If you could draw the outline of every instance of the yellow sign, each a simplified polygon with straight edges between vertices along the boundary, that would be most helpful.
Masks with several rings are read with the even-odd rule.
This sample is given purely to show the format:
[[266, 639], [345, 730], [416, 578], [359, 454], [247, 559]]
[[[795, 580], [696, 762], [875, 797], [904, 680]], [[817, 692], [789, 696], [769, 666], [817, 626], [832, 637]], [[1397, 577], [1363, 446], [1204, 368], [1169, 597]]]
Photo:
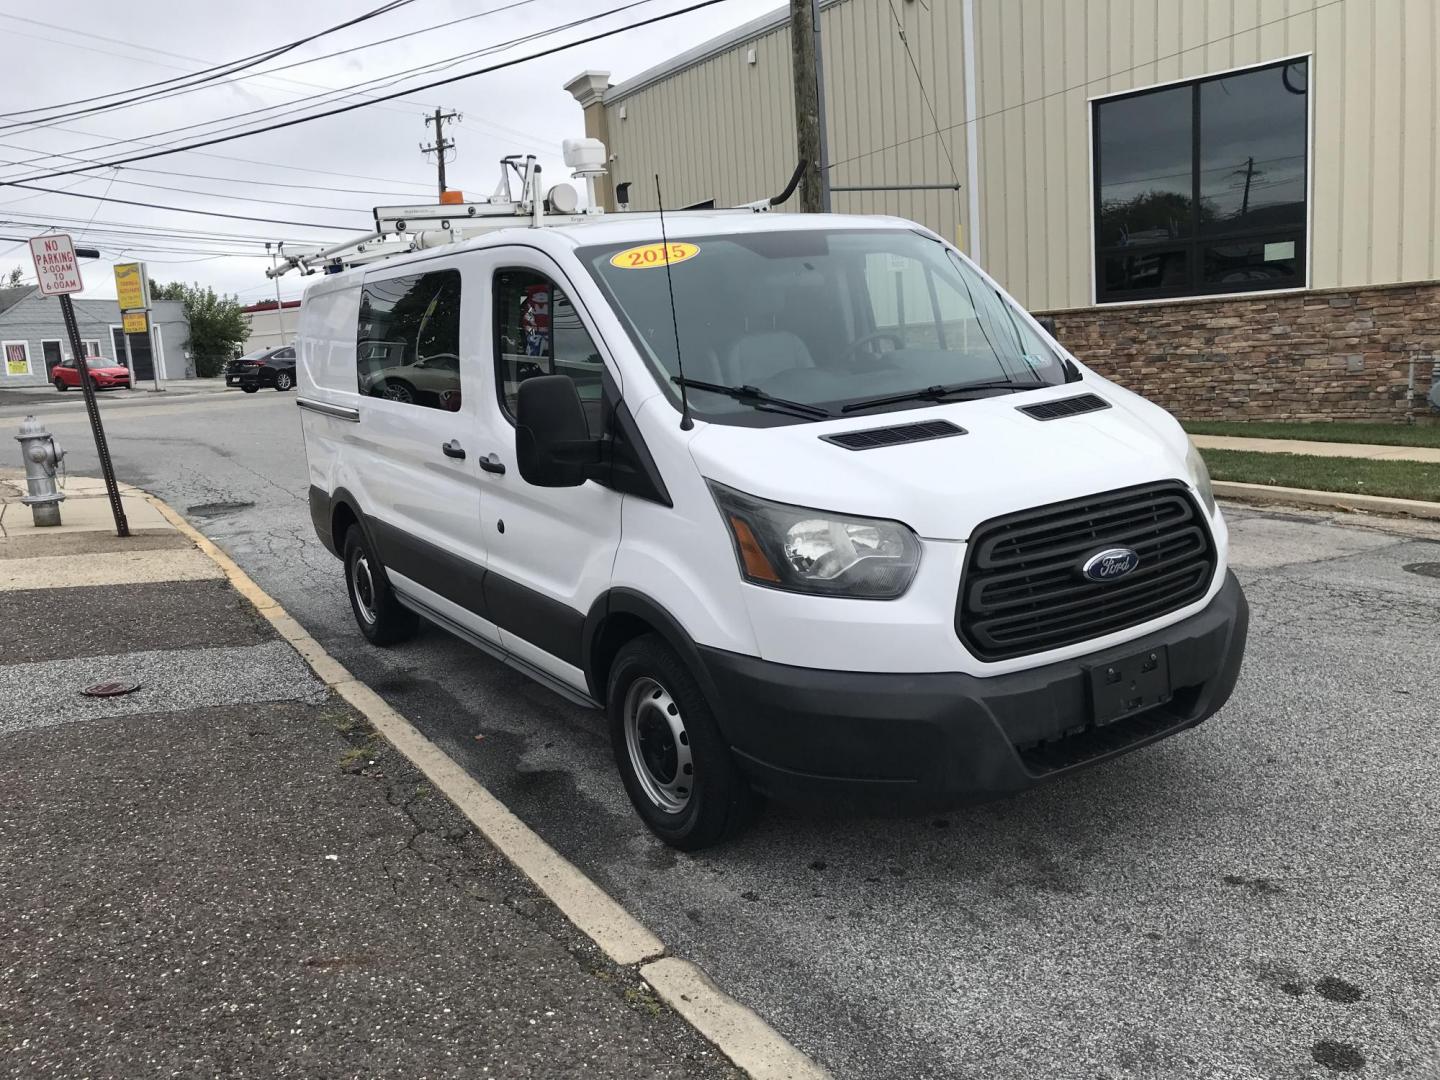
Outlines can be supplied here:
[[685, 261], [698, 255], [700, 251], [699, 245], [683, 242], [669, 242], [667, 255], [667, 244], [655, 243], [630, 248], [611, 256], [610, 263], [617, 268], [626, 269], [654, 268]]
[[143, 334], [149, 331], [147, 312], [143, 311], [124, 313], [122, 317], [123, 329], [126, 334]]
[[23, 342], [6, 342], [4, 346], [6, 365], [6, 375], [11, 376], [24, 376], [30, 373], [28, 353], [28, 344]]
[[119, 306], [122, 311], [136, 310], [148, 308], [148, 290], [146, 286], [145, 267], [143, 263], [131, 263], [114, 265], [114, 276]]

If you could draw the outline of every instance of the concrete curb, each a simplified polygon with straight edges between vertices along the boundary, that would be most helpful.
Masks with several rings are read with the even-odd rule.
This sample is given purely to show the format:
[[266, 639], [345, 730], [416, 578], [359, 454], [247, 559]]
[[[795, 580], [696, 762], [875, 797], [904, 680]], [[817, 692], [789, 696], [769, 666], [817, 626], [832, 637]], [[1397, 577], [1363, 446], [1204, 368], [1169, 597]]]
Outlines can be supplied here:
[[307, 662], [322, 681], [356, 710], [447, 797], [506, 858], [526, 875], [563, 914], [616, 964], [634, 966], [658, 996], [737, 1066], [757, 1080], [829, 1080], [830, 1074], [794, 1047], [759, 1016], [717, 987], [697, 965], [666, 954], [664, 943], [526, 825], [382, 698], [339, 663], [217, 546], [157, 496], [141, 493], [180, 533], [188, 538], [223, 571], [226, 578]]
[[1217, 497], [1247, 502], [1278, 504], [1308, 508], [1337, 510], [1412, 517], [1431, 520], [1440, 520], [1440, 503], [1351, 493], [1333, 492], [1234, 482], [1214, 481], [1212, 487]]

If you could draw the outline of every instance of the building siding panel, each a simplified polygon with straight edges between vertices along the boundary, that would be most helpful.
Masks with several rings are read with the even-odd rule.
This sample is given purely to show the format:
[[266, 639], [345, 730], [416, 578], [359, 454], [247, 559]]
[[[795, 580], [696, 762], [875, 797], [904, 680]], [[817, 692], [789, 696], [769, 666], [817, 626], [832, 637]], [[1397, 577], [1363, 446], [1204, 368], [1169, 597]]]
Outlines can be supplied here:
[[[975, 0], [979, 204], [983, 263], [1029, 306], [1040, 311], [1091, 304], [1093, 283], [1090, 98], [1312, 52], [1311, 288], [1340, 288], [1440, 278], [1440, 139], [1435, 131], [1440, 104], [1440, 13], [1430, 0]], [[674, 205], [714, 196], [722, 205], [748, 201], [776, 191], [795, 166], [789, 30], [779, 25], [607, 103], [615, 162], [611, 180], [631, 180], [634, 207], [653, 207], [653, 173], [661, 172]], [[938, 182], [967, 177], [961, 0], [895, 4], [943, 132], [939, 136], [898, 37], [889, 0], [836, 0], [822, 8], [832, 180], [839, 185]], [[911, 216], [951, 239], [967, 237], [965, 192], [837, 193], [836, 209]], [[744, 62], [753, 47], [758, 63]]]

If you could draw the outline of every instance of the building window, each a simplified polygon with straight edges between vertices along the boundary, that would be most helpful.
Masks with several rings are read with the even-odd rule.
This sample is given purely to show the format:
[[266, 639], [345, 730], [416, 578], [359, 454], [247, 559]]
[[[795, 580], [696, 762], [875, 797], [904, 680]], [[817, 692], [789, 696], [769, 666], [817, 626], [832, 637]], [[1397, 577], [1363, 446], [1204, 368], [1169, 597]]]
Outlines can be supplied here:
[[357, 339], [358, 390], [361, 394], [418, 406], [457, 411], [461, 407], [460, 346], [461, 274], [455, 269], [366, 282], [362, 288]]
[[1305, 284], [1306, 206], [1308, 155], [1308, 60], [1300, 59], [1094, 102], [1096, 217], [1096, 298], [1100, 303], [1297, 287]]

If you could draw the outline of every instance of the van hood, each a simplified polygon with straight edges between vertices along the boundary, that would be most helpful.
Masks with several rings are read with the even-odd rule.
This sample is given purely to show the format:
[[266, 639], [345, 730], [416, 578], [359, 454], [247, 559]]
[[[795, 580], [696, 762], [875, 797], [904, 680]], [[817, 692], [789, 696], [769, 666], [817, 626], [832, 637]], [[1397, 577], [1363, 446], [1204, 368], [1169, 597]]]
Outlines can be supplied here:
[[[1158, 480], [1181, 479], [1193, 488], [1185, 460], [1188, 443], [1178, 424], [1157, 407], [1116, 387], [1088, 382], [1083, 388], [1073, 384], [1030, 393], [811, 423], [757, 429], [709, 423], [699, 428], [689, 446], [700, 473], [707, 478], [761, 498], [823, 510], [901, 521], [926, 539], [965, 540], [979, 523], [1006, 513]], [[854, 451], [821, 439], [828, 435], [944, 419], [964, 429], [966, 434]], [[1015, 407], [1097, 391], [1112, 407], [1048, 421], [1036, 420]]]

